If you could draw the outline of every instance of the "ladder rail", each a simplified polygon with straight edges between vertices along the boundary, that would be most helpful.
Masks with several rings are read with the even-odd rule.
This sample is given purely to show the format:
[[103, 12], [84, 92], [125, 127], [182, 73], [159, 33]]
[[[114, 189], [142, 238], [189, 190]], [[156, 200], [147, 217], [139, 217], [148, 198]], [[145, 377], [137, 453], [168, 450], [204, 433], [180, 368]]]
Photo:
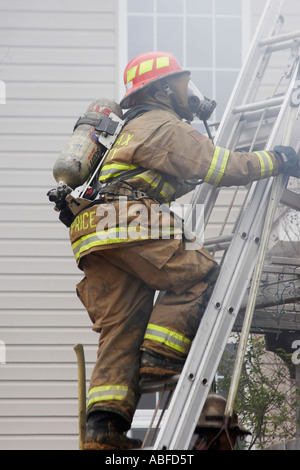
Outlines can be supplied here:
[[[256, 255], [256, 247], [254, 243], [246, 249], [249, 240], [247, 236], [243, 234], [236, 234], [236, 238], [242, 247], [237, 251], [242, 253], [238, 258], [234, 269], [228, 269], [228, 265], [224, 262], [217, 284], [201, 322], [201, 326], [194, 340], [188, 357], [173, 396], [168, 412], [168, 435], [172, 434], [172, 439], [169, 441], [165, 439], [163, 427], [154, 448], [185, 449], [190, 441], [199, 413], [204, 404], [211, 383], [222, 352], [225, 346], [232, 327], [234, 308], [229, 295], [234, 285], [240, 294], [240, 298], [235, 300], [237, 305], [242, 302], [246, 283], [240, 281], [242, 269], [242, 257], [244, 261], [243, 250], [247, 252], [248, 258], [245, 263], [252, 265]], [[181, 417], [177, 422], [176, 411], [178, 397], [184, 405]], [[202, 397], [194, 398], [197, 388], [201, 390]], [[229, 284], [222, 283], [223, 277], [231, 280]], [[189, 408], [189, 419], [186, 421], [187, 408]], [[260, 191], [259, 197], [264, 195], [265, 191]], [[218, 351], [214, 347], [214, 343], [218, 344]], [[230, 257], [230, 247], [226, 255]], [[195, 356], [199, 361], [194, 361]], [[192, 409], [190, 403], [194, 404]]]
[[[216, 142], [221, 146], [227, 147], [232, 140], [236, 127], [232, 128], [232, 123], [228, 118], [234, 108], [255, 101], [255, 96], [261, 80], [263, 73], [267, 66], [268, 58], [266, 59], [267, 50], [258, 46], [261, 40], [261, 31], [270, 38], [277, 30], [273, 27], [277, 20], [281, 17], [280, 12], [284, 0], [269, 0], [265, 7], [264, 11], [261, 17], [247, 54], [229, 100], [216, 135]], [[246, 92], [244, 85], [246, 79], [248, 92]], [[235, 121], [237, 126], [239, 121]]]
[[[261, 29], [272, 38], [272, 33], [277, 33], [277, 29], [273, 26], [280, 16], [280, 8], [285, 0], [270, 0], [266, 5], [253, 38], [246, 58], [243, 64], [229, 100], [217, 131], [215, 139], [216, 145], [227, 148], [232, 148], [232, 143], [235, 139], [234, 137], [240, 121], [238, 112], [234, 123], [228, 123], [232, 110], [244, 105], [247, 98], [243, 85], [245, 80], [245, 76], [250, 74], [249, 62], [255, 63], [255, 70], [251, 72], [255, 78], [251, 79], [250, 89], [254, 89], [252, 95], [256, 92], [262, 76], [258, 71], [262, 66], [264, 71], [268, 62], [264, 59], [263, 51], [257, 46], [261, 40]], [[205, 183], [194, 190], [189, 209], [186, 215], [186, 222], [188, 226], [193, 228], [199, 240], [203, 240], [204, 236], [204, 232], [210, 218], [215, 203], [219, 193], [219, 188], [215, 188]], [[197, 204], [204, 204], [204, 225], [199, 222], [193, 225], [193, 207]], [[278, 104], [282, 104], [279, 98]]]
[[[267, 208], [273, 185], [273, 178], [253, 183], [247, 195], [235, 233], [226, 254], [217, 283], [194, 340], [183, 370], [176, 387], [168, 411], [168, 419], [164, 422], [153, 449], [187, 449], [193, 433], [198, 417], [206, 399], [211, 384], [228, 339], [233, 327], [237, 313], [244, 298], [245, 293], [251, 279], [259, 249], [259, 244], [263, 229]], [[250, 59], [258, 53], [251, 50], [247, 60], [240, 74], [217, 133], [216, 139], [218, 145], [229, 146], [239, 122], [238, 112], [234, 127], [229, 117], [235, 107], [245, 104], [245, 100], [241, 98], [242, 84], [246, 77]], [[283, 142], [283, 124], [290, 103], [295, 81], [300, 75], [295, 71], [289, 87], [267, 143], [266, 149], [270, 149]], [[252, 49], [259, 49], [261, 29], [270, 30], [275, 17], [279, 17], [279, 10], [283, 3], [282, 1], [270, 1], [266, 6], [264, 14], [254, 39]], [[205, 225], [218, 195], [218, 189], [203, 185], [196, 190], [192, 200], [192, 208], [200, 201], [204, 202], [209, 206], [206, 210]], [[277, 198], [285, 188], [287, 179], [282, 178]], [[252, 79], [250, 89], [257, 88], [258, 84]], [[193, 213], [192, 209], [188, 215], [188, 219], [192, 218]], [[200, 233], [205, 229], [200, 227]], [[295, 66], [297, 61], [295, 57]]]
[[[218, 282], [202, 321], [176, 388], [168, 412], [168, 420], [167, 424], [170, 441], [166, 440], [162, 429], [154, 448], [181, 449], [186, 449], [190, 441], [199, 413], [203, 406], [224, 349], [236, 318], [237, 313], [244, 297], [247, 286], [250, 281], [258, 251], [259, 241], [258, 237], [259, 231], [257, 225], [263, 225], [263, 221], [266, 211], [262, 210], [260, 216], [260, 224], [252, 223], [249, 227], [245, 226], [243, 218], [241, 219], [240, 226], [235, 236], [237, 242], [233, 241], [226, 255], [226, 260], [235, 254], [236, 262], [230, 264], [229, 270], [226, 261], [223, 265]], [[266, 206], [272, 187], [272, 180], [268, 180], [254, 187], [255, 193], [249, 198], [260, 202], [261, 206]], [[179, 420], [176, 416], [178, 398], [184, 405]], [[248, 219], [250, 210], [252, 210], [254, 219], [257, 219], [256, 206], [245, 210]], [[232, 278], [229, 284], [225, 282], [228, 277]], [[233, 299], [233, 292], [240, 294]], [[244, 243], [241, 250], [236, 247]], [[172, 413], [175, 417], [173, 424]], [[242, 227], [246, 231], [241, 231]], [[232, 254], [233, 249], [236, 253]]]
[[[248, 302], [245, 314], [234, 368], [225, 411], [225, 415], [232, 418], [235, 400], [237, 393], [241, 371], [252, 321], [257, 296], [266, 253], [270, 236], [276, 208], [281, 196], [283, 190], [286, 186], [288, 179], [287, 175], [279, 175], [273, 182], [271, 194], [266, 213], [266, 217], [260, 242], [259, 250], [255, 267], [250, 290]], [[297, 116], [298, 107], [291, 107], [291, 103], [289, 103], [289, 115], [287, 118], [284, 135], [282, 141], [282, 145], [289, 145], [291, 141], [291, 130]], [[292, 89], [290, 88], [287, 99], [291, 100], [295, 81], [299, 76], [299, 63], [298, 68], [295, 73], [295, 77], [292, 83]], [[274, 139], [274, 132], [270, 137], [271, 143]], [[279, 116], [281, 122], [285, 121]]]

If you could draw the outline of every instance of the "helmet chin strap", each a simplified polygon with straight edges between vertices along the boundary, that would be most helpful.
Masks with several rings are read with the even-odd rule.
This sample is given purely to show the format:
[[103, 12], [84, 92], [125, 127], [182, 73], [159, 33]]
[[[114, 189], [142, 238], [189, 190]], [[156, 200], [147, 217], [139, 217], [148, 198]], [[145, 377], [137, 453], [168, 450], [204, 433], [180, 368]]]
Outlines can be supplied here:
[[162, 79], [162, 83], [165, 93], [170, 99], [173, 107], [176, 113], [180, 116], [180, 112], [178, 106], [178, 105], [173, 92], [170, 87], [170, 86], [166, 80], [164, 79]]

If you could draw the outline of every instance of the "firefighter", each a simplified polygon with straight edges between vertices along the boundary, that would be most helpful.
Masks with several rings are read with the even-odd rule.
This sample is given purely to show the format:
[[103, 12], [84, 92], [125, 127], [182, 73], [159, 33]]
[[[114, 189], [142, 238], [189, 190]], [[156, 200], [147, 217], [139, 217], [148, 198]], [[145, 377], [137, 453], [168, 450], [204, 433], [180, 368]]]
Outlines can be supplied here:
[[[77, 287], [77, 292], [93, 323], [93, 329], [100, 334], [97, 360], [92, 374], [88, 396], [87, 413], [87, 436], [86, 449], [126, 449], [138, 447], [140, 442], [126, 437], [140, 396], [140, 378], [157, 379], [180, 373], [183, 366], [218, 274], [218, 265], [212, 256], [203, 248], [186, 249], [191, 239], [183, 225], [168, 209], [170, 202], [195, 188], [194, 183], [200, 179], [214, 186], [246, 185], [250, 182], [285, 172], [296, 174], [299, 163], [297, 154], [290, 147], [279, 147], [276, 151], [243, 153], [235, 152], [214, 145], [210, 139], [198, 133], [188, 122], [194, 118], [189, 102], [190, 86], [190, 71], [182, 70], [173, 54], [162, 52], [151, 52], [137, 56], [126, 67], [124, 77], [126, 92], [120, 104], [126, 112], [126, 124], [103, 164], [99, 177], [102, 188], [97, 199], [77, 216], [70, 228], [71, 245], [79, 267], [84, 271], [84, 277]], [[153, 308], [154, 296], [157, 290], [166, 291]]]
[[238, 438], [244, 439], [246, 436], [252, 434], [244, 426], [238, 423], [238, 417], [236, 412], [234, 410], [232, 418], [227, 420], [225, 419], [226, 399], [221, 395], [214, 393], [210, 393], [207, 398], [202, 411], [193, 435], [189, 449], [192, 450], [233, 450]]

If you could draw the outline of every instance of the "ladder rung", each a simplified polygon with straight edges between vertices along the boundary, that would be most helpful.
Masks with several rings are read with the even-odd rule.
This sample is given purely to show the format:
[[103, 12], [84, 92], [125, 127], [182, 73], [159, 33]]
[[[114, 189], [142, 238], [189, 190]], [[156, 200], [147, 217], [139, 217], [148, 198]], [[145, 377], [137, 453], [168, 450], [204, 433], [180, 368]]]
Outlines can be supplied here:
[[[241, 123], [245, 120], [253, 122], [253, 124], [257, 125], [261, 118], [261, 110], [256, 110], [252, 111], [244, 112], [241, 118]], [[280, 103], [280, 104], [276, 106], [276, 105], [271, 108], [266, 109], [265, 115], [264, 116], [264, 120], [267, 120], [277, 118], [278, 115], [280, 111], [282, 103]]]
[[222, 251], [227, 249], [228, 248], [233, 237], [233, 235], [229, 235], [227, 236], [223, 236], [207, 239], [204, 243], [205, 248], [209, 251]]
[[281, 203], [298, 211], [300, 211], [300, 194], [299, 194], [287, 189], [285, 189], [282, 195], [281, 199]]
[[[271, 266], [267, 265], [263, 267], [263, 272], [267, 273], [276, 274], [283, 274], [283, 270], [282, 266]], [[284, 274], [287, 275], [287, 274], [300, 275], [300, 268], [290, 267], [286, 267], [285, 265], [284, 270]]]
[[222, 243], [229, 242], [232, 240], [233, 236], [234, 235], [227, 235], [225, 236], [216, 237], [212, 238], [207, 238], [209, 239], [205, 240], [204, 245], [205, 246]]
[[272, 256], [271, 259], [271, 264], [289, 265], [292, 266], [299, 266], [300, 264], [300, 260], [297, 258], [290, 258], [286, 257]]
[[228, 249], [230, 245], [230, 242], [226, 242], [228, 243], [221, 243], [217, 244], [207, 245], [206, 248], [209, 252], [214, 253], [221, 251], [224, 251]]
[[259, 46], [266, 46], [285, 42], [283, 41], [298, 39], [296, 38], [300, 38], [300, 30], [298, 31], [294, 31], [287, 33], [262, 39], [259, 43]]
[[274, 98], [268, 99], [264, 101], [259, 101], [254, 103], [250, 103], [245, 105], [238, 106], [233, 109], [233, 114], [244, 113], [242, 112], [250, 111], [261, 110], [272, 107], [277, 106], [283, 103], [284, 98], [285, 97], [282, 96]]
[[282, 42], [283, 43], [276, 43], [272, 45], [270, 45], [268, 50], [271, 54], [272, 53], [287, 49], [292, 49], [295, 45], [296, 44], [299, 48], [300, 42], [300, 37], [297, 42], [298, 43], [295, 43], [295, 39], [290, 40]]
[[175, 388], [179, 379], [180, 375], [174, 375], [167, 379], [159, 381], [143, 381], [143, 379], [140, 383], [140, 390], [142, 394], [146, 393], [150, 393], [165, 390], [171, 390]]

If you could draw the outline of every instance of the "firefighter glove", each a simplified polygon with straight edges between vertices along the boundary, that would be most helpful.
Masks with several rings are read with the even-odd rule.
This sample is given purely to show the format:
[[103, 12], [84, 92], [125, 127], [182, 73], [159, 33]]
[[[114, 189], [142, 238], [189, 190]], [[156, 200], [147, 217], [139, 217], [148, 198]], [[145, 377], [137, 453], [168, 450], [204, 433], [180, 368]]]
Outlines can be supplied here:
[[274, 152], [276, 157], [279, 162], [279, 167], [281, 168], [281, 172], [293, 176], [300, 178], [300, 171], [299, 158], [296, 152], [292, 147], [279, 145], [274, 147]]

